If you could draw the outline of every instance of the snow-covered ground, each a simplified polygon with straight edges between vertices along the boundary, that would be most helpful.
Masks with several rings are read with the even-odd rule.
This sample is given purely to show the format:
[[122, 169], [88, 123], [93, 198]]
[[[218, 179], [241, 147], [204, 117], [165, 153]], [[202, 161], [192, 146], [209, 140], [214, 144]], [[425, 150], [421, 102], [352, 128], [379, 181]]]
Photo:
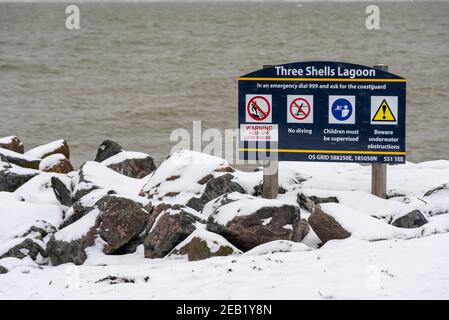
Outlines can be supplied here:
[[[449, 299], [449, 233], [411, 240], [393, 240], [373, 242], [351, 239], [331, 241], [318, 250], [268, 254], [261, 256], [218, 257], [196, 262], [191, 262], [175, 259], [162, 259], [156, 260], [144, 259], [142, 252], [120, 257], [111, 256], [89, 261], [83, 266], [64, 265], [39, 269], [22, 260], [21, 265], [8, 274], [0, 276], [0, 299], [87, 299], [91, 298], [112, 299], [369, 299]], [[113, 277], [122, 277], [135, 283], [114, 283]]]
[[[232, 172], [235, 181], [249, 194], [231, 193], [228, 197], [238, 201], [220, 206], [212, 200], [199, 212], [187, 208], [183, 209], [207, 217], [213, 213], [218, 223], [225, 224], [237, 214], [242, 217], [264, 206], [278, 207], [285, 204], [298, 206], [298, 195], [338, 198], [338, 203], [321, 204], [322, 209], [333, 216], [352, 236], [343, 240], [331, 240], [320, 247], [320, 241], [313, 230], [299, 243], [276, 241], [264, 244], [244, 253], [192, 262], [182, 258], [167, 256], [161, 259], [144, 259], [144, 248], [141, 244], [135, 253], [124, 255], [104, 255], [101, 245], [86, 248], [87, 259], [81, 267], [70, 264], [51, 266], [48, 261], [33, 261], [28, 257], [21, 259], [11, 257], [0, 259], [0, 264], [10, 272], [0, 275], [0, 299], [276, 299], [449, 299], [449, 187], [449, 161], [442, 160], [413, 164], [388, 166], [388, 185], [390, 200], [380, 199], [370, 194], [370, 167], [356, 164], [308, 163], [285, 162], [280, 164], [280, 185], [287, 191], [274, 200], [264, 200], [250, 193], [262, 178], [262, 172]], [[84, 177], [92, 183], [76, 183], [79, 188], [95, 184], [101, 188], [91, 193], [103, 195], [104, 190], [112, 189], [124, 196], [145, 202], [138, 195], [140, 190], [147, 190], [153, 202], [163, 202], [185, 204], [190, 197], [204, 191], [205, 186], [195, 182], [214, 170], [228, 169], [228, 164], [222, 159], [203, 155], [199, 157], [200, 163], [190, 165], [189, 157], [200, 156], [185, 150], [170, 157], [154, 173], [142, 179], [135, 179], [123, 176], [96, 162], [88, 162], [84, 167]], [[57, 227], [61, 222], [63, 209], [49, 189], [49, 178], [60, 175], [47, 173], [36, 177], [13, 193], [0, 192], [0, 255], [13, 245], [22, 241], [31, 225], [46, 227], [42, 220]], [[414, 210], [420, 210], [427, 220], [424, 225], [411, 229], [394, 227], [390, 222]], [[98, 212], [94, 210], [73, 224], [56, 233], [56, 239], [75, 236], [74, 230], [86, 223], [92, 226]], [[312, 213], [302, 207], [300, 216], [307, 219]], [[49, 236], [35, 241], [44, 248]], [[216, 176], [230, 171], [214, 171]], [[11, 170], [20, 170], [13, 166]], [[65, 179], [75, 175], [71, 173]]]

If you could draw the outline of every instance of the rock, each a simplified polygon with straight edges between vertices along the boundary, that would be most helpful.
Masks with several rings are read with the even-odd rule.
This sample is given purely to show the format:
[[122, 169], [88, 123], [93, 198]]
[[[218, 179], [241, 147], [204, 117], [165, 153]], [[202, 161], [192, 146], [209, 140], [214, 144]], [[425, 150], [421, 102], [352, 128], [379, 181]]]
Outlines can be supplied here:
[[[289, 240], [300, 237], [296, 234], [300, 220], [300, 211], [298, 207], [284, 204], [277, 200], [263, 199], [246, 195], [238, 195], [238, 193], [233, 193], [227, 196], [237, 200], [235, 200], [215, 209], [210, 215], [207, 221], [207, 230], [220, 234], [237, 247], [245, 251], [247, 251], [261, 244], [276, 240]], [[218, 204], [222, 199], [216, 199]]]
[[4, 162], [0, 162], [0, 192], [2, 191], [13, 192], [37, 175], [39, 175], [39, 172], [35, 170], [21, 168], [14, 165], [11, 165]]
[[347, 238], [352, 235], [346, 230], [336, 221], [334, 217], [326, 213], [322, 210], [320, 205], [315, 205], [311, 215], [308, 220], [308, 222], [321, 241], [325, 243], [330, 240], [339, 239], [343, 239]]
[[97, 152], [95, 159], [95, 161], [100, 162], [102, 162], [111, 157], [124, 151], [122, 147], [117, 143], [113, 141], [109, 140], [105, 140], [100, 146]]
[[143, 208], [141, 204], [128, 199], [116, 196], [108, 196], [101, 199], [97, 204], [97, 206], [101, 213], [98, 219], [99, 221], [99, 236], [107, 243], [103, 250], [104, 253], [108, 254], [112, 254], [133, 239], [139, 236], [144, 230], [147, 224], [149, 216], [149, 212]]
[[301, 208], [305, 209], [311, 212], [312, 212], [315, 205], [323, 203], [339, 203], [339, 201], [335, 196], [327, 197], [307, 196], [302, 193], [301, 192], [298, 196], [297, 201]]
[[141, 180], [128, 177], [118, 173], [100, 163], [91, 161], [84, 163], [77, 175], [76, 174], [72, 180], [73, 190], [73, 197], [72, 202], [74, 203], [94, 190], [103, 189], [109, 192], [126, 195], [137, 196], [145, 182]]
[[192, 197], [186, 204], [186, 206], [191, 208], [197, 211], [201, 211], [203, 206], [201, 202], [201, 198], [199, 197]]
[[[252, 194], [254, 196], [258, 197], [263, 195], [263, 184], [262, 182], [254, 186], [254, 190]], [[278, 194], [284, 194], [288, 191], [286, 189], [281, 186], [279, 186], [278, 189]], [[259, 171], [254, 171], [257, 172]]]
[[18, 166], [23, 168], [34, 169], [38, 169], [41, 160], [38, 158], [24, 154], [19, 153], [6, 149], [0, 148], [0, 155], [2, 155], [9, 163], [14, 164]]
[[211, 257], [220, 256], [224, 256], [240, 254], [242, 252], [231, 244], [224, 238], [217, 234], [209, 232], [203, 229], [198, 229], [173, 249], [168, 257], [187, 256], [189, 261], [194, 261], [203, 260]]
[[301, 219], [301, 221], [297, 224], [295, 232], [291, 240], [295, 242], [300, 242], [309, 234], [310, 230], [310, 226], [307, 220], [305, 219]]
[[31, 239], [27, 238], [19, 244], [15, 245], [14, 247], [10, 249], [4, 254], [0, 256], [0, 259], [8, 257], [19, 258], [17, 259], [22, 259], [28, 255], [32, 260], [36, 260], [39, 255], [43, 258], [47, 257], [45, 250], [41, 246]]
[[40, 162], [39, 169], [40, 171], [57, 173], [66, 174], [72, 171], [73, 171], [73, 167], [69, 160], [62, 154], [55, 154], [49, 156], [45, 158]]
[[153, 158], [148, 155], [144, 153], [123, 151], [103, 161], [102, 164], [115, 171], [126, 176], [133, 178], [140, 179], [145, 177], [152, 173], [156, 168]]
[[51, 177], [51, 186], [55, 195], [55, 196], [59, 202], [60, 203], [65, 206], [70, 207], [72, 206], [72, 193], [70, 184], [66, 183], [57, 177], [53, 176], [55, 177]]
[[393, 226], [401, 228], [416, 228], [420, 227], [428, 222], [424, 215], [418, 210], [414, 210], [394, 220], [392, 223]]
[[449, 195], [449, 184], [443, 184], [431, 190], [427, 191], [424, 195], [426, 197], [434, 196], [435, 195], [442, 192], [442, 191], [446, 191]]
[[49, 144], [47, 144], [36, 147], [26, 152], [25, 154], [36, 158], [43, 159], [51, 155], [58, 154], [62, 154], [68, 159], [70, 159], [70, 152], [69, 147], [66, 141], [62, 139], [47, 143]]
[[77, 221], [83, 217], [94, 209], [97, 202], [103, 197], [109, 195], [107, 191], [103, 189], [99, 189], [92, 192], [86, 195], [72, 205], [66, 214], [64, 219], [62, 223], [59, 227], [60, 230], [68, 226]]
[[10, 136], [8, 137], [0, 138], [0, 148], [6, 149], [22, 154], [24, 153], [24, 146], [21, 140], [16, 136]]
[[[149, 214], [143, 204], [124, 197], [116, 196], [106, 196], [98, 200], [93, 209], [76, 221], [58, 231], [50, 240], [47, 245], [47, 253], [53, 265], [71, 262], [78, 265], [83, 263], [87, 259], [86, 248], [95, 246], [102, 250], [105, 254], [125, 253], [123, 247], [138, 238], [147, 225]], [[147, 205], [147, 201], [143, 202]]]
[[205, 205], [208, 202], [224, 194], [233, 192], [246, 193], [242, 186], [237, 183], [233, 181], [234, 177], [232, 174], [227, 173], [227, 174], [218, 177], [210, 180], [206, 185], [206, 187], [201, 197], [201, 207]]
[[140, 195], [150, 199], [154, 206], [156, 206], [161, 203], [186, 205], [193, 197], [200, 198], [206, 187], [205, 183], [217, 175], [224, 175], [219, 171], [229, 167], [229, 164], [223, 159], [197, 152], [185, 150], [175, 152], [156, 169], [140, 192]]
[[173, 249], [197, 229], [198, 223], [206, 223], [202, 216], [197, 211], [182, 205], [159, 204], [153, 211], [150, 216], [147, 234], [144, 241], [145, 257], [150, 258], [161, 258], [168, 254]]
[[47, 254], [50, 258], [51, 263], [55, 266], [66, 263], [73, 263], [76, 265], [82, 265], [87, 258], [87, 256], [84, 250], [86, 246], [85, 245], [83, 239], [79, 239], [68, 242], [64, 241], [59, 241], [52, 237], [47, 244], [46, 249]]
[[27, 238], [36, 239], [42, 241], [49, 235], [53, 234], [57, 231], [55, 227], [50, 224], [45, 222], [40, 222], [42, 223], [38, 226], [31, 226], [24, 234], [20, 235], [20, 238]]
[[0, 274], [4, 274], [8, 273], [8, 270], [2, 266], [0, 266]]

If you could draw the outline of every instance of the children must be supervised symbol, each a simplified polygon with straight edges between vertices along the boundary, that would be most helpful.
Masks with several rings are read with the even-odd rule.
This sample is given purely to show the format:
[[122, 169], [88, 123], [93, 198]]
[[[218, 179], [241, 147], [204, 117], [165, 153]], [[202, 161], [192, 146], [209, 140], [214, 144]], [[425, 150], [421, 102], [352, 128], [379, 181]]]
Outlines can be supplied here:
[[246, 122], [259, 122], [270, 123], [272, 119], [271, 114], [271, 95], [246, 95]]
[[355, 124], [355, 96], [334, 96], [330, 95], [329, 98], [329, 124]]
[[287, 95], [287, 123], [313, 123], [313, 95]]

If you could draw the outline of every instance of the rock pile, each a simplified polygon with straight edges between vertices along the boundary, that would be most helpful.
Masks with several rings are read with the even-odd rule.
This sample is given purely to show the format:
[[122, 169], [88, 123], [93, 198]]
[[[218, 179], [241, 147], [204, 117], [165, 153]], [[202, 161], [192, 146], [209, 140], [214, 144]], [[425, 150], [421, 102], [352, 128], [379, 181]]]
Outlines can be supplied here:
[[329, 241], [351, 237], [369, 240], [382, 240], [390, 237], [409, 238], [435, 231], [430, 218], [448, 212], [441, 209], [448, 186], [443, 185], [426, 192], [423, 196], [427, 200], [438, 199], [435, 205], [419, 210], [405, 203], [399, 211], [377, 216], [362, 215], [344, 205], [347, 201], [344, 194], [333, 195], [325, 192], [315, 195], [300, 186], [308, 179], [298, 178], [298, 172], [294, 173], [291, 184], [282, 186], [282, 196], [274, 201], [260, 198], [262, 171], [244, 172], [234, 169], [223, 159], [195, 152], [183, 150], [173, 153], [157, 168], [151, 156], [145, 153], [128, 151], [114, 141], [106, 140], [100, 146], [94, 160], [86, 162], [75, 171], [70, 161], [70, 151], [66, 140], [58, 140], [26, 151], [19, 138], [13, 136], [0, 139], [0, 273], [8, 272], [1, 264], [1, 258], [21, 259], [28, 257], [37, 263], [58, 265], [65, 263], [83, 264], [91, 254], [118, 255], [139, 253], [148, 258], [186, 258], [191, 261], [220, 256], [310, 250], [309, 246], [322, 245]]

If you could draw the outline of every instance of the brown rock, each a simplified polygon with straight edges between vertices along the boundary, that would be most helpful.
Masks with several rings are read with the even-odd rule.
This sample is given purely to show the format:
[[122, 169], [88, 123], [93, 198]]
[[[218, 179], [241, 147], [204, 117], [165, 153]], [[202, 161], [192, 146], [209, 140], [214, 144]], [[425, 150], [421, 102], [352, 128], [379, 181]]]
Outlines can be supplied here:
[[[209, 217], [207, 223], [207, 230], [220, 234], [237, 247], [245, 251], [247, 251], [261, 244], [276, 240], [287, 240], [296, 239], [301, 237], [295, 234], [298, 230], [298, 225], [301, 221], [300, 216], [300, 211], [298, 207], [289, 205], [283, 205], [279, 207], [275, 206], [271, 207], [263, 207], [251, 214], [238, 216], [238, 213], [224, 225], [217, 222], [221, 214], [228, 214], [227, 209], [223, 207], [223, 213], [219, 209], [214, 211]], [[258, 201], [256, 197], [252, 200], [242, 200], [245, 201]]]
[[156, 166], [154, 162], [153, 158], [148, 155], [142, 154], [137, 155], [133, 152], [123, 151], [119, 153], [110, 157], [104, 161], [102, 163], [111, 169], [119, 173], [129, 177], [139, 179], [143, 178], [147, 176], [156, 170]]
[[192, 209], [185, 206], [179, 205], [160, 204], [155, 208], [150, 216], [148, 226], [148, 231], [144, 241], [145, 257], [150, 258], [161, 258], [168, 254], [175, 247], [189, 236], [192, 232], [196, 230], [196, 223], [206, 223], [199, 214], [199, 213]]
[[28, 155], [38, 158], [43, 159], [51, 155], [58, 154], [62, 154], [68, 159], [70, 159], [70, 152], [69, 147], [66, 141], [62, 139], [47, 143], [49, 144], [47, 144], [36, 147], [26, 152], [25, 154]]
[[101, 213], [99, 217], [99, 234], [101, 237], [107, 244], [103, 250], [104, 253], [109, 254], [113, 253], [131, 240], [139, 236], [147, 225], [149, 214], [140, 204], [129, 199], [113, 196], [108, 196], [101, 199], [97, 204], [97, 206]]
[[62, 154], [55, 154], [49, 156], [42, 160], [39, 166], [40, 171], [57, 173], [66, 174], [74, 170], [72, 165], [68, 159]]
[[315, 205], [313, 212], [310, 216], [308, 220], [309, 224], [322, 242], [325, 243], [330, 240], [339, 239], [344, 239], [350, 237], [351, 234], [346, 230], [330, 215], [326, 213], [322, 210], [320, 205]]
[[238, 254], [242, 252], [236, 248], [225, 239], [219, 235], [203, 230], [197, 230], [188, 237], [188, 238], [178, 245], [168, 256], [187, 256], [189, 261], [196, 261], [205, 259], [216, 256], [227, 256], [233, 254]]
[[24, 146], [22, 142], [18, 137], [14, 136], [12, 136], [8, 137], [0, 138], [0, 148], [8, 149], [9, 150], [22, 154], [24, 153]]

